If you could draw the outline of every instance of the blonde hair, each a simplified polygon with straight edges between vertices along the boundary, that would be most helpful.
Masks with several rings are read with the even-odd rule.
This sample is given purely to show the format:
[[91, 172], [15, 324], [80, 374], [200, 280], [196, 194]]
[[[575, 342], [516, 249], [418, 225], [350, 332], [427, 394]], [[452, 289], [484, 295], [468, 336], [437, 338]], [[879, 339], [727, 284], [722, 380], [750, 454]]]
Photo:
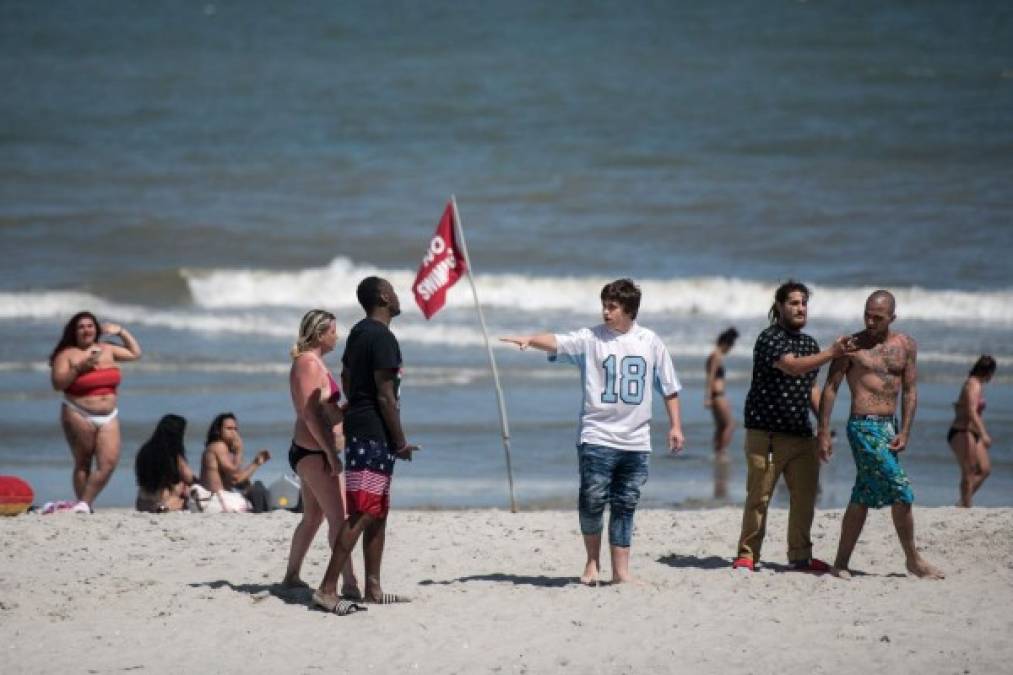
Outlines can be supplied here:
[[321, 337], [327, 330], [331, 322], [337, 320], [333, 314], [325, 310], [315, 309], [306, 312], [301, 321], [297, 340], [289, 352], [293, 359], [317, 346]]

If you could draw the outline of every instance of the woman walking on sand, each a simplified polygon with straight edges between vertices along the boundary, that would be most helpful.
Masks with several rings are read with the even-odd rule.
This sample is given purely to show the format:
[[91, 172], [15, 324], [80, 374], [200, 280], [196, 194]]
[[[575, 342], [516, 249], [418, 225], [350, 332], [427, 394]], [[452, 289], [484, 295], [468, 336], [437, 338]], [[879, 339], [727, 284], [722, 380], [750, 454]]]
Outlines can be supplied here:
[[[317, 309], [306, 312], [300, 324], [298, 339], [291, 351], [293, 362], [290, 373], [290, 390], [296, 417], [289, 457], [290, 465], [300, 478], [303, 515], [293, 534], [288, 565], [283, 584], [288, 587], [309, 587], [300, 577], [301, 564], [324, 517], [328, 524], [328, 540], [332, 549], [337, 535], [346, 517], [343, 467], [337, 452], [345, 447], [342, 412], [338, 405], [341, 394], [338, 385], [324, 363], [323, 355], [334, 350], [338, 340], [335, 316], [327, 311]], [[361, 597], [350, 559], [342, 572], [343, 580], [342, 595], [356, 599]]]
[[989, 355], [982, 355], [975, 363], [962, 387], [958, 400], [955, 404], [955, 419], [947, 434], [947, 441], [957, 458], [961, 471], [959, 507], [972, 507], [972, 497], [981, 486], [990, 473], [991, 469], [989, 450], [992, 440], [985, 427], [983, 416], [986, 404], [983, 392], [984, 387], [993, 377], [997, 367], [995, 359]]
[[[113, 323], [100, 324], [91, 312], [80, 312], [72, 317], [65, 326], [60, 340], [50, 356], [51, 379], [54, 389], [65, 393], [61, 410], [61, 423], [74, 459], [72, 480], [77, 502], [70, 510], [81, 513], [90, 513], [95, 499], [108, 482], [118, 462], [120, 453], [120, 430], [117, 405], [117, 388], [121, 382], [121, 375], [116, 363], [135, 360], [141, 357], [141, 349], [137, 341], [125, 328]], [[119, 336], [123, 346], [99, 341], [102, 335]]]

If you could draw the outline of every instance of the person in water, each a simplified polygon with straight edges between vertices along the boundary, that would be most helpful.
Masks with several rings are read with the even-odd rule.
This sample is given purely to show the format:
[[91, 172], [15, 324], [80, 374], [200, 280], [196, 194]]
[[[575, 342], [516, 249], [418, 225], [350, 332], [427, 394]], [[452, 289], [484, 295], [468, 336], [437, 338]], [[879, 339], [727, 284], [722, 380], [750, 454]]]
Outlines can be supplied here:
[[187, 487], [196, 483], [196, 477], [187, 462], [183, 440], [186, 426], [186, 419], [176, 414], [167, 414], [161, 418], [149, 440], [144, 443], [138, 451], [135, 461], [135, 472], [138, 490], [135, 506], [138, 511], [157, 513], [187, 509]]
[[[94, 314], [85, 311], [74, 315], [65, 326], [60, 340], [50, 355], [52, 388], [65, 394], [61, 409], [61, 423], [74, 460], [72, 482], [77, 501], [72, 511], [90, 514], [95, 499], [108, 482], [118, 463], [121, 443], [117, 404], [117, 389], [121, 382], [121, 375], [116, 363], [137, 360], [141, 355], [141, 348], [136, 339], [122, 326], [110, 323], [100, 325]], [[123, 345], [99, 341], [102, 335], [119, 337]]]
[[713, 440], [715, 467], [715, 499], [724, 499], [727, 495], [727, 476], [729, 460], [727, 450], [732, 440], [735, 422], [732, 413], [730, 404], [726, 397], [724, 358], [732, 348], [739, 334], [735, 327], [730, 327], [718, 336], [715, 347], [706, 360], [706, 381], [704, 407], [710, 409], [714, 420], [715, 428]]
[[961, 478], [959, 486], [960, 497], [958, 506], [971, 508], [973, 496], [990, 474], [991, 468], [989, 452], [992, 442], [984, 423], [983, 416], [985, 409], [984, 387], [994, 376], [997, 366], [995, 359], [989, 355], [982, 355], [975, 363], [962, 387], [958, 400], [955, 404], [955, 419], [947, 434], [947, 440], [957, 459], [961, 470]]

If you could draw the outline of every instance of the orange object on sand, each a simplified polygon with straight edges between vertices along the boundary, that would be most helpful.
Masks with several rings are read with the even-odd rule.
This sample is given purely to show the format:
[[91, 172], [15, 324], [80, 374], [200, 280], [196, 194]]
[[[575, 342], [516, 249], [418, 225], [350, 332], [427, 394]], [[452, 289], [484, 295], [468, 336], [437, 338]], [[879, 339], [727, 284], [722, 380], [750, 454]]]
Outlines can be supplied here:
[[26, 481], [14, 476], [0, 476], [0, 515], [15, 516], [25, 512], [32, 504], [34, 497], [34, 493], [31, 487]]

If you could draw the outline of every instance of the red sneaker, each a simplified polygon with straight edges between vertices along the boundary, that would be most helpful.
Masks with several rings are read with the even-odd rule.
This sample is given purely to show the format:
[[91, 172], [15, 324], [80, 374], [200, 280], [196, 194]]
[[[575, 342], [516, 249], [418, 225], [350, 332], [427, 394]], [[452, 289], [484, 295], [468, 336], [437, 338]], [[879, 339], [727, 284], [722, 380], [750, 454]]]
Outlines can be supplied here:
[[732, 565], [732, 569], [746, 569], [750, 571], [755, 571], [755, 564], [752, 558], [746, 557], [739, 557], [733, 561]]
[[791, 569], [794, 571], [822, 573], [830, 572], [832, 568], [830, 565], [823, 561], [815, 558], [805, 560], [795, 561], [791, 563]]

